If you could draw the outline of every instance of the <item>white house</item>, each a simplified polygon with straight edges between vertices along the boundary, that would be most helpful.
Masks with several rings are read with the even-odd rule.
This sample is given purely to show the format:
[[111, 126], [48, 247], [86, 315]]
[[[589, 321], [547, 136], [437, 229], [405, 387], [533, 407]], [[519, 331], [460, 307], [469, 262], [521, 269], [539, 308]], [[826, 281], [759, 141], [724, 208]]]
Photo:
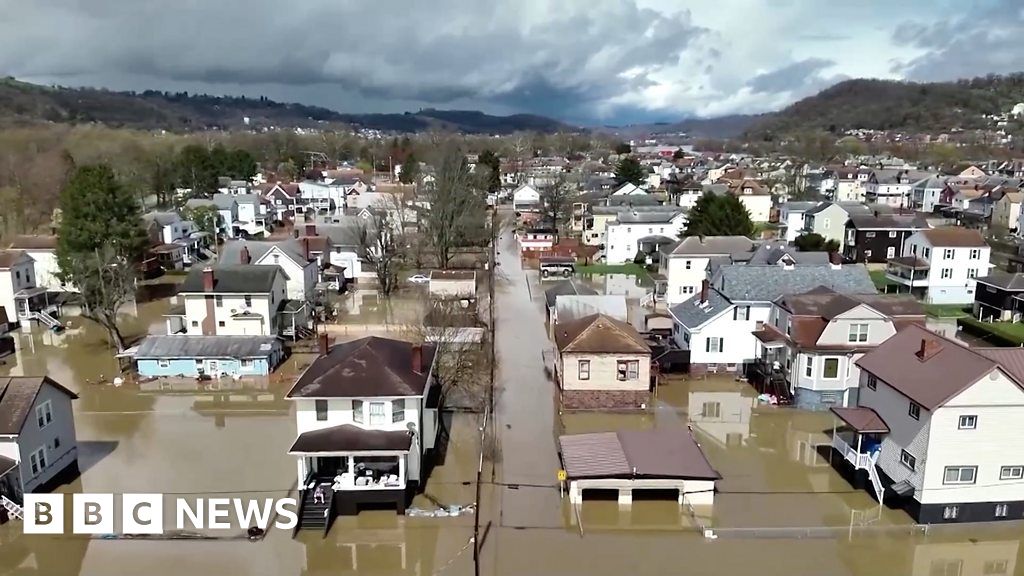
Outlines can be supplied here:
[[174, 307], [166, 314], [168, 334], [211, 335], [238, 335], [277, 336], [284, 327], [281, 316], [288, 311], [285, 307], [289, 301], [286, 288], [287, 278], [280, 266], [248, 264], [225, 264], [215, 267], [193, 268], [180, 287], [179, 296], [183, 301], [183, 306]]
[[[321, 521], [326, 510], [330, 514], [357, 514], [360, 505], [368, 503], [393, 503], [400, 514], [404, 512], [414, 490], [423, 486], [428, 468], [427, 459], [435, 447], [438, 431], [440, 388], [433, 375], [436, 348], [378, 337], [369, 337], [329, 347], [325, 333], [320, 340], [321, 353], [299, 378], [286, 397], [295, 402], [297, 436], [289, 452], [297, 461], [297, 478], [307, 507], [314, 505]], [[302, 527], [324, 527], [315, 514], [302, 517]], [[325, 502], [317, 507], [312, 498], [317, 487], [329, 494]]]
[[1024, 350], [1017, 348], [969, 348], [915, 325], [902, 330], [856, 362], [861, 369], [858, 409], [833, 409], [844, 425], [834, 434], [833, 445], [853, 469], [866, 470], [877, 498], [887, 504], [904, 508], [918, 524], [1019, 520], [1024, 514], [1024, 466], [1017, 457], [1024, 452]]
[[920, 180], [912, 185], [912, 202], [911, 206], [915, 209], [923, 212], [932, 213], [937, 205], [941, 202], [942, 193], [946, 188], [946, 178], [937, 176], [933, 176]]
[[[767, 392], [791, 398], [796, 406], [806, 409], [823, 409], [835, 406], [856, 406], [860, 372], [855, 361], [910, 323], [925, 324], [924, 308], [911, 295], [844, 295], [823, 287], [806, 293], [783, 296], [774, 301], [769, 320], [754, 334], [760, 344], [760, 355], [755, 376], [759, 381], [755, 383]], [[785, 390], [779, 390], [777, 384], [784, 386]]]
[[22, 235], [14, 238], [10, 246], [12, 250], [20, 250], [29, 256], [33, 261], [36, 285], [53, 292], [74, 291], [74, 287], [69, 284], [62, 283], [58, 277], [59, 271], [56, 254], [57, 237], [52, 235]]
[[346, 206], [346, 187], [339, 184], [307, 180], [299, 183], [299, 192], [301, 201], [297, 203], [296, 213], [303, 213], [308, 210], [318, 213], [336, 213], [342, 211]]
[[277, 241], [249, 241], [239, 240], [226, 242], [221, 248], [219, 262], [223, 264], [250, 264], [266, 266], [280, 266], [286, 278], [287, 298], [300, 302], [311, 302], [319, 275], [317, 259], [311, 255], [307, 244], [301, 237]]
[[58, 306], [51, 303], [45, 287], [37, 286], [34, 261], [24, 250], [0, 250], [0, 305], [4, 308], [7, 319], [11, 322], [27, 323], [34, 320], [53, 328], [62, 326], [54, 317], [58, 311]]
[[39, 377], [0, 377], [0, 500], [9, 513], [21, 509], [24, 493], [49, 491], [63, 479], [70, 479], [78, 470], [78, 446], [71, 402], [79, 396], [47, 376]]
[[612, 192], [611, 196], [638, 195], [644, 195], [648, 193], [645, 190], [629, 182], [625, 182]]
[[237, 220], [229, 224], [232, 231], [231, 237], [256, 237], [266, 235], [268, 228], [268, 219], [272, 219], [272, 215], [268, 215], [267, 205], [258, 194], [241, 194], [233, 197], [237, 206]]
[[769, 222], [773, 203], [771, 195], [771, 192], [766, 189], [757, 181], [747, 179], [730, 186], [730, 193], [736, 196], [747, 210], [752, 222], [756, 223]]
[[643, 244], [656, 248], [658, 246], [673, 244], [685, 228], [686, 214], [681, 210], [640, 211], [628, 209], [620, 211], [615, 221], [607, 223], [605, 231], [605, 246], [604, 255], [606, 263], [613, 264], [633, 262]]
[[705, 237], [693, 236], [685, 238], [676, 244], [662, 248], [659, 264], [659, 274], [664, 278], [665, 286], [664, 293], [666, 301], [671, 305], [687, 300], [700, 291], [702, 283], [709, 278], [711, 261], [730, 263], [738, 261], [747, 261], [755, 250], [755, 243], [745, 236], [713, 236]]
[[[181, 264], [191, 264], [203, 257], [198, 254], [208, 243], [208, 234], [197, 230], [195, 224], [191, 221], [183, 219], [177, 212], [159, 212], [153, 211], [142, 216], [143, 222], [151, 241], [157, 248], [153, 250], [159, 254], [180, 254], [182, 260]], [[166, 266], [164, 267], [180, 269], [181, 265]], [[162, 263], [166, 263], [165, 259], [161, 257]], [[177, 257], [171, 259], [173, 263]]]
[[780, 223], [785, 227], [785, 234], [784, 239], [788, 242], [793, 242], [803, 232], [804, 226], [804, 216], [806, 212], [818, 206], [819, 202], [786, 202], [780, 206]]
[[541, 193], [529, 184], [522, 184], [512, 192], [513, 208], [516, 211], [526, 211], [535, 210], [539, 208], [541, 204]]
[[905, 287], [911, 292], [933, 304], [964, 304], [973, 302], [976, 286], [975, 278], [987, 275], [993, 266], [990, 262], [991, 250], [978, 230], [952, 227], [946, 227], [917, 231], [904, 240], [903, 257], [889, 259], [885, 275], [889, 280]]

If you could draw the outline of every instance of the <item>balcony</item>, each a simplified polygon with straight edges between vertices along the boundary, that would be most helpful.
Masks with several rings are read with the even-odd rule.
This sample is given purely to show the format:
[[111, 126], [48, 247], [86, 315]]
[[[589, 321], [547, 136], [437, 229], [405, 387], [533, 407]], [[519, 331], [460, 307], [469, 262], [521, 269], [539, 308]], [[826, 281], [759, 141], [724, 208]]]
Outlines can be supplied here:
[[887, 260], [886, 277], [892, 282], [913, 288], [916, 287], [927, 287], [929, 284], [929, 270], [930, 266], [928, 262], [914, 256], [909, 256]]

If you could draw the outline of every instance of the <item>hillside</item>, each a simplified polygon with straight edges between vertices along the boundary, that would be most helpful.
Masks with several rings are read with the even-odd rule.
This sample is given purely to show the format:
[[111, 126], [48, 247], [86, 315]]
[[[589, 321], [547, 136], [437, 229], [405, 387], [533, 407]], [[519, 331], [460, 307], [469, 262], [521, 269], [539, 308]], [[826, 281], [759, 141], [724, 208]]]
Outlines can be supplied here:
[[503, 134], [524, 130], [551, 132], [577, 129], [552, 119], [529, 115], [494, 116], [475, 111], [446, 111], [429, 109], [403, 114], [345, 114], [321, 107], [277, 102], [264, 98], [252, 98], [152, 91], [136, 92], [120, 92], [87, 88], [45, 87], [8, 78], [0, 80], [0, 126], [44, 122], [67, 123], [101, 123], [109, 126], [150, 130], [161, 129], [178, 132], [213, 129], [237, 129], [245, 127], [244, 118], [249, 118], [251, 127], [314, 127], [335, 124], [392, 132], [418, 132], [435, 129], [472, 133]]
[[763, 117], [754, 115], [731, 115], [712, 118], [691, 118], [676, 122], [662, 122], [646, 124], [635, 124], [623, 126], [608, 126], [597, 128], [598, 131], [614, 134], [624, 138], [645, 138], [651, 136], [684, 134], [688, 137], [699, 138], [727, 139], [740, 136]]
[[853, 129], [888, 130], [925, 133], [939, 133], [959, 129], [975, 129], [988, 127], [991, 123], [984, 115], [1006, 114], [1016, 103], [1024, 102], [1024, 73], [1005, 76], [993, 76], [941, 83], [922, 83], [861, 79], [844, 81], [817, 94], [799, 101], [776, 113], [765, 116], [746, 132], [747, 138], [761, 140], [804, 131], [826, 131], [838, 133]]

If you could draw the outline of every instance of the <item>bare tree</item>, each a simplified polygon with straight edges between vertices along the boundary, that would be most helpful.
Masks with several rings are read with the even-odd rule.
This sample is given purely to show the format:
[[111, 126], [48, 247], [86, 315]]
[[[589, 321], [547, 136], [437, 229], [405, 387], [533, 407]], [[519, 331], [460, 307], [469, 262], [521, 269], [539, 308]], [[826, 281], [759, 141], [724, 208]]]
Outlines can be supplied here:
[[108, 244], [97, 250], [92, 255], [76, 259], [67, 272], [69, 281], [80, 290], [71, 297], [73, 301], [81, 306], [82, 316], [97, 323], [107, 331], [109, 343], [122, 352], [126, 347], [126, 340], [119, 326], [118, 312], [126, 304], [132, 301], [135, 296], [136, 268], [119, 256], [115, 248]]
[[436, 178], [427, 191], [428, 207], [418, 207], [418, 224], [437, 260], [437, 265], [444, 270], [448, 268], [459, 247], [486, 242], [486, 227], [485, 223], [486, 205], [480, 192], [476, 186], [478, 182], [469, 171], [465, 158], [455, 147], [449, 145], [435, 165]]
[[367, 220], [359, 225], [358, 236], [359, 240], [358, 253], [360, 259], [374, 266], [380, 292], [386, 299], [399, 287], [399, 272], [405, 267], [407, 246], [405, 242], [400, 211], [396, 227], [395, 215], [382, 204], [369, 209], [370, 215]]
[[551, 185], [542, 192], [543, 212], [546, 220], [550, 221], [553, 227], [558, 231], [571, 219], [573, 202], [577, 196], [575, 186], [566, 179], [564, 175], [560, 174]]

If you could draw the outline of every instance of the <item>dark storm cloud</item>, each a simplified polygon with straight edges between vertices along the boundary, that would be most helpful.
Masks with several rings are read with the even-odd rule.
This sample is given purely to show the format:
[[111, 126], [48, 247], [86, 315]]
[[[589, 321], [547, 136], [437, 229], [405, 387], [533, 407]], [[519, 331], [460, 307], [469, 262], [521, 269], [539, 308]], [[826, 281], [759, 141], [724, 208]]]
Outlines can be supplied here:
[[797, 91], [809, 85], [816, 84], [822, 79], [818, 73], [836, 64], [831, 60], [816, 58], [809, 58], [788, 65], [766, 73], [761, 74], [753, 78], [747, 85], [752, 91], [760, 93], [774, 93], [792, 91]]

